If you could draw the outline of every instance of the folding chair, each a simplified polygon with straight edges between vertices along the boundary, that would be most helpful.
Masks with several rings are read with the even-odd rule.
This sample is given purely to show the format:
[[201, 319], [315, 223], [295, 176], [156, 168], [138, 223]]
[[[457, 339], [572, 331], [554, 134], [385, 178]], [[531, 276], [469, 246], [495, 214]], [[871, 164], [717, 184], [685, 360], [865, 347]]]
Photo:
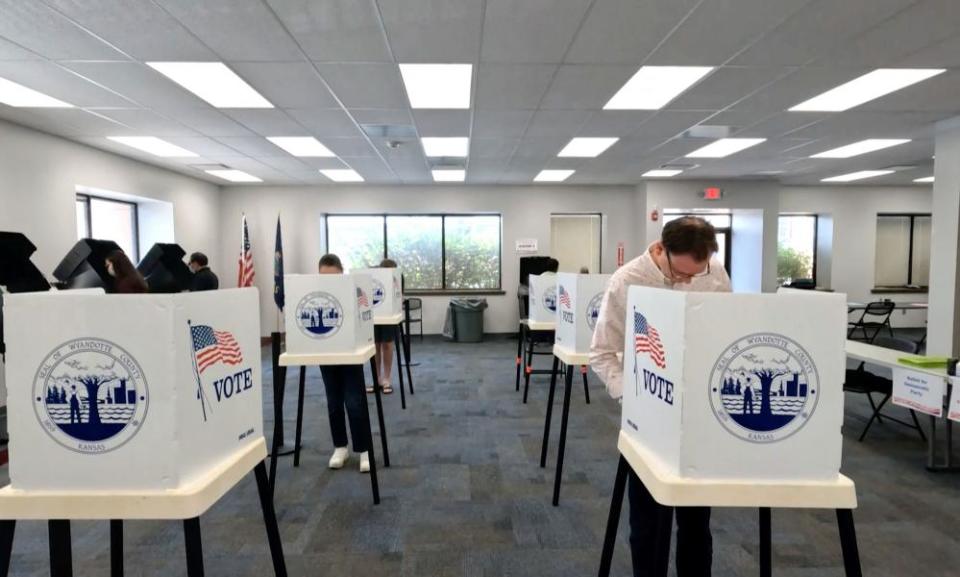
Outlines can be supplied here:
[[[848, 324], [848, 339], [859, 340], [872, 344], [884, 328], [889, 334], [890, 338], [895, 338], [890, 323], [890, 318], [895, 308], [895, 302], [887, 300], [868, 303], [857, 321]], [[857, 336], [858, 330], [861, 334], [862, 339]]]

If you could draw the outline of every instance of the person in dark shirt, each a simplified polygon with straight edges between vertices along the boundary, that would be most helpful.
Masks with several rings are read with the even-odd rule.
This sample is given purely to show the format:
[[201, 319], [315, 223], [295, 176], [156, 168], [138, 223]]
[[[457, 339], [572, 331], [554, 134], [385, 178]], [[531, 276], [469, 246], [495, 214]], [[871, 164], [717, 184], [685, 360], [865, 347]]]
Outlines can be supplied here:
[[115, 250], [106, 257], [105, 264], [108, 274], [114, 279], [113, 288], [113, 293], [144, 293], [148, 292], [148, 286], [144, 278], [137, 270], [126, 255], [122, 250]]
[[199, 252], [195, 252], [190, 256], [189, 267], [194, 274], [190, 290], [193, 292], [215, 290], [219, 289], [219, 282], [218, 278], [211, 270], [208, 265], [208, 259], [206, 255]]

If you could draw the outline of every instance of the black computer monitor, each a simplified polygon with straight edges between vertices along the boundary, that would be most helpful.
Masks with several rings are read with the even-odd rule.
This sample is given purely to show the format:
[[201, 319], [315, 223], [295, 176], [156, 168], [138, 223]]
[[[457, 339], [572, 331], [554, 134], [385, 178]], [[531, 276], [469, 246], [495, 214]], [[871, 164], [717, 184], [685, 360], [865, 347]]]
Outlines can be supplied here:
[[520, 284], [525, 286], [529, 284], [528, 280], [530, 275], [539, 275], [548, 272], [557, 272], [559, 263], [556, 259], [548, 256], [531, 256], [520, 258]]
[[185, 252], [178, 244], [168, 243], [156, 243], [152, 247], [138, 264], [137, 269], [144, 277], [151, 293], [175, 293], [189, 290], [193, 275], [184, 260]]
[[102, 288], [109, 292], [113, 291], [113, 282], [106, 269], [105, 261], [107, 256], [113, 252], [121, 249], [115, 242], [106, 240], [84, 239], [77, 242], [71, 250], [62, 260], [55, 270], [53, 274], [62, 284], [62, 288], [70, 289], [85, 288]]
[[[51, 287], [46, 279], [30, 260], [31, 255], [36, 251], [36, 247], [22, 233], [10, 232], [0, 232], [0, 285], [9, 293], [47, 291]], [[0, 355], [5, 353], [3, 339], [2, 292], [0, 294]]]

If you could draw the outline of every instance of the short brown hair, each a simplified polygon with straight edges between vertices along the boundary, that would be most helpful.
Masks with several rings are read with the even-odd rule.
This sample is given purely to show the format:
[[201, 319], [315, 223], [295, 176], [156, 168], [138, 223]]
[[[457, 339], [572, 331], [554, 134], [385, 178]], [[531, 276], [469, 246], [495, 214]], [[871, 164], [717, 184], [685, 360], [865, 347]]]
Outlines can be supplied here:
[[333, 267], [337, 268], [341, 271], [343, 271], [343, 267], [342, 263], [340, 259], [337, 255], [332, 253], [329, 253], [322, 256], [319, 261], [319, 267]]
[[379, 267], [382, 268], [397, 268], [397, 264], [393, 259], [385, 258], [380, 262]]
[[191, 254], [189, 262], [194, 263], [202, 267], [208, 266], [208, 257], [204, 254], [200, 252], [195, 252]]
[[661, 236], [661, 241], [665, 249], [669, 254], [680, 255], [689, 255], [699, 262], [708, 260], [714, 253], [718, 252], [719, 248], [716, 238], [716, 233], [713, 225], [701, 217], [685, 216], [667, 223], [663, 228]]

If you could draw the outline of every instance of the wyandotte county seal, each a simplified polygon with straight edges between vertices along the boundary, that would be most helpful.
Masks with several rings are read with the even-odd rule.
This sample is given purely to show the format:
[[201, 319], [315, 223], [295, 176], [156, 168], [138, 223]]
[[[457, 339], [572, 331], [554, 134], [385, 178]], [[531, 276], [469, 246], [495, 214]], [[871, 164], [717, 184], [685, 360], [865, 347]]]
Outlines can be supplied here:
[[371, 280], [373, 280], [373, 307], [376, 308], [384, 301], [386, 294], [386, 290], [382, 282], [375, 278]]
[[587, 325], [592, 332], [595, 329], [598, 319], [604, 293], [601, 292], [592, 297], [588, 304], [586, 309], [587, 321]]
[[773, 443], [791, 436], [801, 429], [816, 410], [819, 396], [819, 376], [813, 360], [803, 347], [788, 337], [773, 333], [759, 333], [743, 337], [728, 347], [714, 365], [709, 382], [711, 406], [715, 416], [727, 431], [744, 440], [757, 443]]
[[343, 321], [343, 309], [339, 301], [331, 294], [324, 292], [312, 292], [304, 296], [298, 304], [295, 315], [297, 326], [305, 336], [315, 339], [325, 339], [331, 337], [339, 331]]
[[557, 290], [556, 285], [553, 285], [544, 290], [542, 298], [543, 305], [548, 311], [556, 313], [557, 308]]
[[105, 453], [121, 447], [136, 435], [146, 418], [149, 399], [146, 378], [136, 359], [121, 347], [109, 341], [96, 338], [81, 338], [64, 343], [45, 357], [34, 378], [33, 389], [35, 414], [47, 434], [62, 446], [80, 453]]

